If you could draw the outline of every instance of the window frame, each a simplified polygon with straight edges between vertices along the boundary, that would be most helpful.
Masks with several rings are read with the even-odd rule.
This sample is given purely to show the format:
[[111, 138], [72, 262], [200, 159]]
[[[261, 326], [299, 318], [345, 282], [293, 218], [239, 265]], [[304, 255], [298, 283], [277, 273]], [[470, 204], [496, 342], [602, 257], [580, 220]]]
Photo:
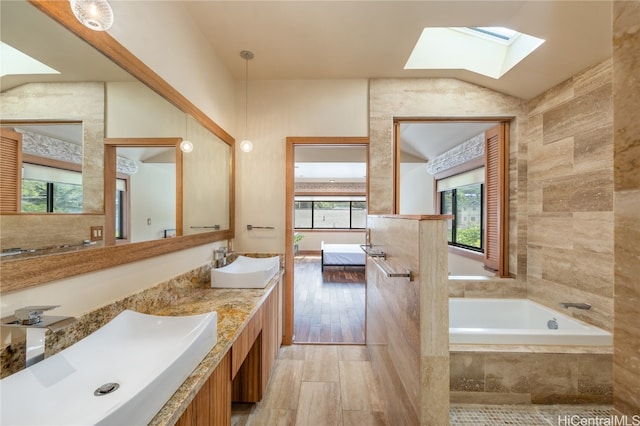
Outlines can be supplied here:
[[[451, 214], [453, 215], [451, 231], [451, 241], [447, 240], [450, 247], [455, 247], [484, 254], [485, 250], [485, 221], [486, 217], [485, 192], [485, 186], [484, 182], [476, 182], [438, 192], [439, 194], [439, 210], [440, 214]], [[463, 244], [455, 241], [458, 227], [457, 214], [457, 190], [466, 187], [473, 185], [480, 185], [480, 219], [479, 223], [480, 227], [480, 247]], [[452, 212], [444, 212], [445, 206], [444, 198], [446, 193], [451, 193], [451, 208]]]
[[[82, 166], [78, 164], [73, 163], [60, 160], [51, 159], [30, 154], [24, 154], [23, 152], [20, 164], [21, 170], [24, 164], [31, 164], [37, 166], [63, 170], [70, 172], [82, 174]], [[84, 213], [84, 204], [81, 212], [59, 212], [53, 211], [54, 203], [54, 190], [55, 182], [41, 181], [46, 183], [47, 189], [47, 204], [46, 211], [42, 212], [33, 212], [35, 213], [58, 214], [80, 214]], [[25, 179], [21, 177], [21, 186], [19, 196], [21, 201], [20, 204], [20, 213], [30, 213], [22, 210], [22, 190], [23, 192], [22, 183]], [[84, 187], [80, 185], [82, 192], [84, 192]]]
[[[362, 200], [348, 200], [342, 199], [338, 196], [334, 196], [330, 199], [320, 200], [302, 200], [297, 198], [305, 196], [294, 196], [294, 212], [293, 216], [294, 226], [294, 230], [315, 231], [353, 231], [351, 230], [361, 231], [366, 229], [366, 220], [364, 227], [353, 227], [353, 203], [365, 203], [365, 212], [367, 208], [367, 200], [365, 195]], [[323, 227], [315, 226], [314, 217], [315, 219], [315, 203], [319, 202], [349, 203], [349, 227]], [[296, 203], [299, 202], [311, 203], [311, 227], [300, 227], [295, 223]], [[354, 198], [352, 195], [347, 198]]]

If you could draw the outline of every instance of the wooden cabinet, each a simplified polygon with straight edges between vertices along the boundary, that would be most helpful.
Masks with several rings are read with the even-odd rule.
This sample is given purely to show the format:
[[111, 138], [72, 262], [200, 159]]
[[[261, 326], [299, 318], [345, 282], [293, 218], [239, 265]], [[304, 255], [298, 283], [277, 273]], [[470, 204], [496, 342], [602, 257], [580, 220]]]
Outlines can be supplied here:
[[[273, 290], [268, 298], [263, 305], [263, 319], [262, 342], [263, 347], [261, 363], [265, 371], [270, 372], [277, 357], [278, 352], [282, 342], [282, 286], [281, 281]], [[266, 388], [270, 374], [263, 374], [261, 385], [264, 392]]]
[[220, 363], [177, 422], [177, 426], [200, 425], [210, 425], [214, 426], [229, 425], [231, 421], [231, 402], [257, 402], [261, 400], [269, 379], [272, 368], [282, 342], [283, 329], [282, 278], [280, 278], [254, 316], [250, 319]]
[[267, 384], [282, 341], [282, 278], [279, 282], [274, 286], [258, 311], [241, 334], [232, 347], [232, 354], [233, 402], [257, 402], [261, 400]]
[[194, 399], [179, 419], [176, 425], [181, 426], [220, 425], [229, 425], [231, 421], [231, 387], [232, 383], [230, 374], [231, 368], [231, 354], [227, 353], [198, 393]]

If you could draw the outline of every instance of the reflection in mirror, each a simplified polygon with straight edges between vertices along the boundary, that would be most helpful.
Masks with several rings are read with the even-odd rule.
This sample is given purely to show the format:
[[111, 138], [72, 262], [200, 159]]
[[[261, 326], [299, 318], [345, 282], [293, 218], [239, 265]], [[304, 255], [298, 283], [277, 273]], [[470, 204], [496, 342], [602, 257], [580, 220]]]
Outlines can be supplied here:
[[400, 121], [397, 132], [396, 197], [397, 214], [453, 214], [455, 219], [448, 222], [449, 260], [449, 271], [452, 276], [479, 275], [495, 276], [495, 272], [485, 268], [485, 244], [487, 212], [485, 195], [485, 148], [488, 131], [501, 123], [496, 121], [445, 122], [417, 121]]
[[116, 151], [119, 158], [125, 158], [132, 162], [134, 166], [126, 173], [118, 172], [116, 178], [115, 217], [106, 220], [114, 220], [115, 238], [118, 243], [147, 241], [176, 235], [176, 196], [176, 169], [175, 146], [171, 148], [159, 147], [118, 147]]
[[[231, 167], [231, 140], [223, 140], [123, 70], [76, 36], [24, 0], [1, 3], [1, 37], [3, 42], [33, 57], [54, 70], [53, 74], [30, 74], [20, 70], [2, 76], [0, 82], [2, 87], [0, 120], [7, 124], [37, 120], [39, 124], [69, 122], [81, 129], [81, 136], [72, 138], [78, 145], [74, 153], [75, 162], [82, 184], [81, 210], [76, 195], [74, 207], [54, 211], [65, 212], [43, 217], [38, 213], [1, 213], [0, 218], [0, 244], [3, 248], [27, 248], [30, 256], [38, 254], [30, 249], [61, 246], [102, 247], [104, 238], [93, 241], [93, 227], [99, 227], [106, 231], [104, 195], [104, 138], [187, 138], [194, 141], [196, 148], [185, 160], [183, 185], [178, 186], [174, 170], [174, 184], [162, 183], [155, 187], [172, 218], [142, 213], [130, 218], [129, 242], [144, 241], [173, 235], [172, 230], [181, 228], [177, 222], [183, 213], [168, 205], [177, 203], [176, 192], [184, 191], [184, 235], [230, 229]], [[48, 142], [49, 147], [60, 151], [53, 158], [66, 156], [68, 138], [53, 134], [46, 136], [63, 142]], [[147, 219], [162, 228], [145, 233]], [[37, 134], [45, 134], [51, 130], [41, 131], [31, 127], [27, 131]], [[152, 191], [134, 191], [146, 198]], [[62, 183], [71, 182], [71, 175], [66, 173]], [[36, 171], [28, 170], [24, 173], [28, 180]], [[130, 204], [141, 204], [135, 197]], [[134, 225], [136, 219], [141, 223], [141, 227]]]

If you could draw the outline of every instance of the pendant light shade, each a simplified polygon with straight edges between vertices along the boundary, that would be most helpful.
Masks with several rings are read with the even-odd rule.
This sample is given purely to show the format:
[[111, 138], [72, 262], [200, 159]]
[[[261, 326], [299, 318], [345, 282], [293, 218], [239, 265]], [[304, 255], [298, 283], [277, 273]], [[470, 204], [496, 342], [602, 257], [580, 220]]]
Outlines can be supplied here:
[[253, 149], [253, 145], [251, 141], [249, 140], [243, 140], [240, 144], [240, 149], [244, 152], [249, 152]]
[[69, 0], [73, 14], [82, 24], [91, 29], [97, 31], [107, 31], [112, 25], [114, 20], [112, 8], [111, 7], [107, 0]]
[[180, 144], [180, 150], [185, 153], [189, 153], [193, 151], [193, 144], [191, 141], [187, 140], [183, 140]]
[[252, 142], [248, 138], [247, 134], [248, 124], [248, 80], [249, 82], [248, 66], [249, 60], [254, 59], [254, 54], [250, 51], [244, 50], [240, 52], [240, 56], [246, 61], [245, 68], [245, 138], [240, 144], [240, 148], [243, 152], [247, 153], [253, 150], [253, 146]]
[[188, 117], [186, 113], [185, 116], [185, 139], [181, 141], [180, 145], [179, 146], [181, 151], [185, 153], [189, 153], [193, 151], [194, 147], [193, 143], [189, 140], [189, 126]]

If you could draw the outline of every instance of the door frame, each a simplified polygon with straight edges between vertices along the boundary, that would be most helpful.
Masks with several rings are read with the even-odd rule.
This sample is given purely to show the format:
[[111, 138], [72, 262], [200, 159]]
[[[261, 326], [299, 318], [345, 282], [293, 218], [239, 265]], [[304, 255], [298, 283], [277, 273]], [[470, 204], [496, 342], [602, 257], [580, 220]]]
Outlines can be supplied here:
[[285, 214], [286, 221], [285, 230], [285, 271], [284, 308], [284, 326], [283, 345], [291, 345], [294, 341], [294, 253], [293, 247], [294, 229], [294, 199], [295, 193], [294, 189], [295, 177], [294, 170], [295, 154], [294, 150], [296, 146], [362, 146], [366, 147], [367, 169], [366, 187], [367, 201], [369, 196], [369, 137], [286, 137], [286, 179]]

